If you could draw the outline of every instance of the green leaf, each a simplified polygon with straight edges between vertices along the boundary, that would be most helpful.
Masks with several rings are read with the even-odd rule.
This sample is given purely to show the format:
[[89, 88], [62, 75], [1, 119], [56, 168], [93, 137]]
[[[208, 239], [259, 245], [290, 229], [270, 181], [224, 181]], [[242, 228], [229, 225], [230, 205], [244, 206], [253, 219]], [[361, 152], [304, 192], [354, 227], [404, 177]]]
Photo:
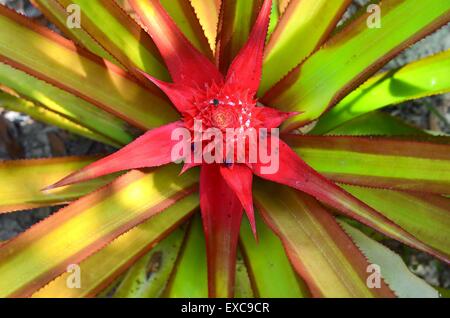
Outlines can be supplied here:
[[217, 31], [219, 20], [219, 15], [221, 4], [221, 0], [191, 0], [190, 2], [193, 7], [210, 45], [211, 49], [215, 52], [216, 46]]
[[326, 44], [286, 77], [264, 96], [262, 102], [285, 111], [296, 111], [302, 113], [288, 120], [283, 129], [288, 130], [298, 127], [317, 118], [329, 108], [338, 102], [402, 50], [447, 23], [450, 19], [450, 2], [439, 0], [420, 1], [412, 0], [384, 0], [380, 3], [382, 28], [368, 28], [366, 19], [373, 13], [369, 12], [361, 16], [332, 38]]
[[450, 91], [450, 78], [448, 75], [450, 72], [450, 50], [446, 51], [410, 64], [398, 69], [379, 74], [371, 78], [363, 85], [354, 91], [321, 117], [314, 129], [311, 133], [318, 134], [322, 134], [329, 131], [334, 128], [347, 121], [371, 111], [390, 105], [437, 94], [442, 94]]
[[235, 289], [235, 293], [234, 298], [254, 298], [254, 294], [251, 283], [246, 265], [240, 254], [238, 254], [236, 265], [236, 276]]
[[164, 288], [171, 271], [183, 237], [184, 231], [180, 229], [175, 230], [169, 237], [158, 243], [162, 239], [191, 214], [189, 213], [198, 206], [198, 199], [196, 194], [192, 194], [176, 203], [162, 212], [120, 236], [104, 248], [97, 252], [80, 263], [81, 283], [80, 288], [67, 288], [67, 282], [73, 277], [73, 272], [65, 272], [32, 296], [38, 298], [50, 298], [55, 297], [62, 298], [91, 297], [97, 295], [104, 287], [109, 285], [134, 263], [138, 261], [120, 281], [115, 293], [111, 293], [115, 297], [158, 297]]
[[268, 29], [267, 35], [270, 39], [270, 37], [277, 26], [278, 23], [280, 18], [279, 3], [279, 1], [277, 0], [273, 0], [272, 3], [272, 9], [270, 17], [270, 21]]
[[147, 129], [160, 126], [176, 119], [177, 115], [170, 104], [161, 95], [140, 85], [135, 79], [116, 66], [103, 60], [76, 46], [71, 42], [51, 31], [36, 24], [24, 17], [0, 5], [0, 28], [9, 31], [0, 33], [0, 61], [69, 92], [94, 104], [118, 116], [140, 128]]
[[437, 287], [436, 289], [437, 289], [439, 293], [441, 298], [450, 298], [450, 291], [449, 289], [441, 288]]
[[277, 236], [264, 223], [259, 216], [255, 214], [257, 225], [258, 242], [256, 242], [248, 222], [244, 221], [241, 226], [240, 241], [243, 253], [244, 254], [248, 270], [250, 271], [256, 296], [263, 298], [274, 298], [278, 297], [299, 298], [307, 297], [309, 293], [304, 283], [296, 274], [291, 265], [281, 242]]
[[156, 77], [165, 80], [170, 80], [167, 70], [162, 60], [156, 47], [150, 37], [141, 27], [138, 23], [124, 12], [114, 1], [106, 0], [93, 1], [77, 0], [56, 0], [65, 8], [72, 4], [76, 4], [80, 7], [82, 16], [81, 22], [81, 26], [108, 52], [131, 72], [141, 79], [141, 74], [135, 70], [137, 68], [143, 70]]
[[262, 186], [258, 184], [255, 194], [258, 207], [265, 221], [281, 239], [291, 262], [296, 270], [306, 282], [313, 296], [322, 297], [393, 297], [392, 293], [383, 281], [380, 289], [369, 289], [366, 284], [367, 275], [366, 270], [369, 264], [361, 253], [339, 226], [332, 215], [325, 210], [315, 199], [299, 192], [278, 185]]
[[340, 185], [346, 190], [393, 221], [407, 231], [428, 245], [449, 255], [450, 255], [450, 238], [447, 234], [450, 233], [450, 199], [434, 195], [419, 194], [397, 191], [381, 189], [370, 189], [356, 186], [344, 185]]
[[334, 181], [350, 184], [393, 189], [418, 191], [442, 194], [450, 194], [450, 147], [447, 139], [431, 139], [431, 141], [416, 141], [412, 140], [376, 137], [316, 136], [287, 135], [285, 139], [304, 160], [315, 169]]
[[175, 164], [147, 173], [135, 170], [119, 178], [109, 185], [67, 206], [0, 247], [0, 280], [2, 284], [0, 291], [0, 297], [22, 297], [31, 295], [52, 280], [66, 271], [68, 265], [80, 263], [97, 251], [103, 248], [117, 237], [162, 211], [195, 190], [198, 176], [192, 171], [177, 177], [179, 168]]
[[370, 262], [379, 266], [380, 272], [381, 275], [392, 290], [401, 298], [439, 298], [438, 292], [424, 281], [413, 274], [412, 274], [399, 256], [386, 247], [363, 234], [363, 233], [342, 221], [339, 221], [340, 224], [346, 232], [346, 233], [350, 235], [353, 241], [367, 258]]
[[56, 0], [32, 0], [32, 2], [45, 16], [48, 19], [60, 29], [66, 36], [88, 49], [95, 54], [120, 66], [120, 64], [106, 51], [102, 47], [84, 28], [68, 27], [67, 22], [69, 17], [74, 11], [68, 12], [67, 8], [62, 5]]
[[326, 39], [337, 23], [345, 10], [351, 2], [350, 0], [339, 0], [335, 1], [323, 0], [291, 0], [281, 18], [266, 47], [264, 60], [263, 75], [258, 95], [262, 95], [285, 75], [309, 56], [312, 52], [320, 47]]
[[41, 191], [45, 187], [93, 162], [98, 157], [63, 157], [65, 158], [41, 159], [5, 161], [0, 162], [0, 205], [0, 213], [46, 206], [65, 204], [89, 193], [111, 181], [114, 175], [101, 178], [84, 183], [58, 189], [45, 193]]
[[[400, 119], [380, 111], [373, 111], [348, 121], [328, 132], [327, 135], [338, 135], [347, 136], [351, 135], [360, 136], [417, 136], [424, 137], [428, 135], [427, 133], [405, 122]], [[315, 130], [313, 130], [309, 133], [315, 134]]]
[[34, 119], [52, 125], [56, 126], [82, 136], [108, 144], [113, 146], [120, 147], [120, 144], [98, 133], [80, 125], [77, 123], [57, 113], [50, 110], [39, 104], [35, 103], [4, 93], [0, 91], [0, 107], [5, 109], [28, 114]]
[[192, 220], [184, 245], [168, 287], [164, 294], [165, 297], [174, 298], [207, 298], [208, 296], [207, 267], [205, 238], [204, 236], [200, 214], [197, 214]]
[[[176, 1], [170, 0], [160, 0], [164, 8], [174, 21], [178, 27], [194, 46], [211, 59], [213, 59], [212, 51], [207, 38], [196, 14], [190, 0], [180, 0]], [[214, 14], [214, 11], [210, 13]]]
[[[121, 145], [127, 144], [133, 140], [129, 125], [125, 121], [121, 120], [101, 109], [78, 97], [47, 83], [3, 63], [0, 63], [0, 83], [6, 86], [24, 98], [42, 105], [50, 111], [64, 117], [77, 124], [99, 134], [103, 135]], [[33, 116], [34, 112], [29, 108], [24, 112]]]

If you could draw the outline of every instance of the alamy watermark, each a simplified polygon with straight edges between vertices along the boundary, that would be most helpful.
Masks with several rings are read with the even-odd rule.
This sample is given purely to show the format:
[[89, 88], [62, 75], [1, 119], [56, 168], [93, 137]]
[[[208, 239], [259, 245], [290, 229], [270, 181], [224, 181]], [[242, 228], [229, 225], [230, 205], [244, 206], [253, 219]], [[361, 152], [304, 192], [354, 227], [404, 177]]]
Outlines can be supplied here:
[[366, 272], [371, 274], [367, 277], [366, 282], [366, 286], [371, 289], [376, 288], [378, 289], [381, 288], [381, 268], [379, 265], [375, 264], [371, 264], [367, 266]]
[[66, 11], [68, 14], [66, 21], [66, 26], [70, 29], [80, 29], [81, 27], [81, 9], [79, 5], [75, 4], [71, 4], [67, 6]]
[[75, 264], [69, 264], [67, 268], [67, 273], [69, 274], [66, 279], [66, 284], [67, 288], [72, 289], [80, 289], [81, 287], [81, 269], [79, 265]]
[[367, 13], [371, 13], [369, 14], [366, 21], [368, 29], [378, 29], [382, 27], [381, 20], [381, 7], [377, 4], [370, 4], [367, 8]]

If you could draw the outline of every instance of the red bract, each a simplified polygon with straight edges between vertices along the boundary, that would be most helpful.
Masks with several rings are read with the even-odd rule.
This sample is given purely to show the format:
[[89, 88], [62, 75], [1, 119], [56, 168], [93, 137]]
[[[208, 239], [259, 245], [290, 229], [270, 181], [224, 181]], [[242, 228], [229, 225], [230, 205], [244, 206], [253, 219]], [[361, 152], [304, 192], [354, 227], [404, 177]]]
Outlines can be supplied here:
[[[177, 143], [171, 139], [172, 131], [183, 126], [196, 134], [194, 120], [202, 121], [202, 128], [214, 128], [224, 131], [228, 128], [238, 129], [244, 136], [248, 129], [276, 128], [285, 120], [296, 113], [287, 113], [259, 105], [256, 96], [261, 77], [264, 46], [266, 38], [272, 1], [266, 0], [263, 5], [249, 38], [246, 44], [231, 64], [226, 75], [221, 74], [215, 65], [190, 44], [159, 3], [155, 5], [155, 19], [151, 21], [141, 15], [150, 35], [156, 44], [168, 67], [173, 83], [166, 83], [146, 74], [147, 78], [165, 92], [181, 115], [182, 120], [150, 131], [119, 151], [71, 175], [52, 186], [49, 189], [87, 180], [123, 170], [160, 166], [173, 161], [187, 158], [171, 158], [172, 147]], [[235, 270], [237, 243], [243, 208], [245, 210], [256, 238], [256, 229], [252, 197], [252, 174], [305, 192], [342, 212], [376, 228], [376, 223], [362, 219], [354, 213], [355, 209], [361, 209], [373, 217], [389, 221], [377, 212], [313, 170], [276, 136], [268, 134], [265, 146], [270, 148], [271, 143], [280, 143], [275, 150], [279, 157], [279, 166], [276, 171], [264, 172], [265, 164], [259, 161], [255, 162], [234, 163], [234, 159], [225, 158], [223, 163], [202, 164], [200, 182], [200, 203], [207, 246], [208, 259], [209, 289], [210, 296], [232, 296]], [[398, 228], [399, 233], [407, 240], [412, 239], [409, 234]], [[169, 33], [161, 34], [159, 27], [162, 25]], [[138, 14], [141, 7], [131, 1]], [[219, 282], [227, 282], [224, 287]], [[184, 170], [194, 165], [187, 165]]]

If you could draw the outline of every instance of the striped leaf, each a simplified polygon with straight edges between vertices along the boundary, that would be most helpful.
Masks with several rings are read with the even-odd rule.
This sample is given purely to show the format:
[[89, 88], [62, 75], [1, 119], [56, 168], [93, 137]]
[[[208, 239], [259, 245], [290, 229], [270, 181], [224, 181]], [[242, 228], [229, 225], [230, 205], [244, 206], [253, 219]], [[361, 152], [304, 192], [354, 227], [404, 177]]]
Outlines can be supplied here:
[[384, 0], [379, 4], [382, 14], [381, 22], [383, 27], [377, 28], [368, 28], [367, 21], [372, 12], [362, 15], [331, 39], [319, 50], [300, 66], [295, 69], [264, 96], [263, 102], [267, 104], [285, 111], [297, 111], [302, 113], [291, 119], [285, 124], [284, 129], [287, 130], [298, 127], [319, 117], [325, 110], [334, 105], [374, 73], [399, 52], [438, 28], [450, 21], [450, 2], [438, 0], [423, 1], [407, 0]]
[[120, 65], [89, 33], [85, 29], [76, 27], [68, 27], [69, 18], [74, 12], [72, 8], [64, 6], [56, 0], [30, 0], [45, 16], [48, 19], [54, 24], [67, 36], [72, 40], [83, 46], [95, 54], [103, 58]]
[[[429, 135], [425, 132], [391, 115], [381, 111], [374, 111], [350, 120], [328, 132], [327, 135], [335, 135], [348, 136], [352, 135], [357, 136], [416, 136], [425, 137]], [[314, 130], [310, 133], [314, 134]]]
[[256, 217], [258, 241], [256, 241], [248, 222], [243, 222], [241, 228], [240, 240], [243, 253], [257, 297], [266, 298], [288, 297], [289, 298], [300, 298], [307, 297], [309, 293], [303, 281], [297, 276], [290, 263], [282, 244], [279, 239], [262, 221], [260, 217]]
[[288, 5], [281, 18], [266, 47], [262, 80], [259, 91], [261, 96], [272, 86], [291, 70], [308, 57], [311, 53], [322, 45], [339, 20], [345, 10], [351, 1], [347, 0], [327, 1], [329, 0], [291, 0]]
[[79, 263], [108, 244], [117, 237], [162, 211], [189, 194], [194, 190], [197, 179], [195, 174], [189, 173], [177, 178], [178, 166], [168, 166], [150, 173], [135, 171], [129, 173], [119, 178], [110, 185], [71, 204], [0, 247], [0, 278], [2, 285], [0, 296], [18, 297], [31, 295], [52, 280], [66, 271], [68, 265]]
[[350, 94], [328, 112], [322, 116], [312, 132], [315, 134], [323, 134], [345, 122], [366, 113], [389, 105], [396, 104], [413, 99], [416, 99], [438, 94], [442, 94], [450, 91], [450, 78], [448, 75], [450, 72], [450, 50], [449, 50], [407, 65], [402, 68], [379, 74], [369, 79], [366, 83]]
[[110, 112], [143, 129], [151, 128], [174, 120], [176, 116], [169, 103], [160, 94], [156, 94], [140, 85], [131, 77], [116, 66], [94, 56], [53, 32], [34, 23], [22, 16], [0, 5], [0, 28], [9, 30], [0, 34], [0, 61], [10, 65], [17, 69], [21, 70], [84, 99]]
[[48, 124], [56, 126], [82, 136], [98, 141], [114, 146], [119, 147], [120, 144], [106, 137], [101, 134], [82, 126], [68, 118], [65, 117], [58, 113], [46, 108], [42, 105], [28, 101], [6, 93], [3, 93], [0, 89], [0, 107], [14, 111], [27, 114], [34, 119]]
[[437, 139], [441, 142], [417, 141], [377, 137], [311, 136], [289, 135], [285, 139], [308, 164], [329, 178], [335, 181], [350, 184], [393, 189], [408, 190], [442, 194], [450, 194], [450, 147], [447, 139]]
[[[33, 101], [45, 107], [50, 111], [58, 114], [77, 124], [89, 130], [94, 131], [112, 140], [121, 145], [126, 144], [133, 140], [133, 136], [130, 127], [125, 121], [121, 120], [90, 103], [52, 85], [38, 79], [24, 72], [18, 70], [4, 63], [0, 63], [0, 83], [12, 90], [17, 94], [28, 100]], [[33, 113], [31, 109], [27, 108], [28, 111], [22, 110], [26, 113], [32, 115]]]
[[219, 15], [221, 4], [221, 0], [191, 0], [190, 2], [193, 7], [210, 45], [213, 52], [215, 52], [217, 33], [218, 26], [219, 20]]
[[184, 242], [183, 249], [180, 255], [168, 286], [163, 296], [173, 298], [208, 298], [208, 280], [205, 239], [200, 214], [197, 214], [193, 219]]
[[366, 268], [369, 264], [366, 259], [346, 234], [342, 230], [332, 215], [325, 211], [317, 201], [310, 197], [290, 189], [277, 186], [263, 187], [257, 186], [255, 193], [259, 209], [265, 221], [281, 239], [291, 262], [296, 270], [306, 282], [313, 296], [318, 297], [390, 297], [395, 296], [383, 281], [380, 289], [369, 289], [366, 284], [367, 276]]
[[[153, 217], [119, 237], [106, 247], [79, 263], [82, 280], [80, 288], [67, 288], [67, 281], [71, 278], [72, 272], [66, 272], [38, 291], [32, 296], [39, 298], [56, 297], [61, 298], [92, 297], [122, 274], [130, 265], [139, 260], [124, 277], [114, 294], [115, 297], [158, 297], [165, 285], [167, 277], [171, 270], [173, 263], [171, 258], [176, 257], [184, 232], [179, 229], [155, 246], [165, 236], [185, 219], [198, 204], [198, 198], [193, 194], [177, 202], [162, 213]], [[159, 266], [155, 263], [159, 260]]]
[[450, 255], [450, 239], [448, 235], [450, 232], [450, 199], [441, 196], [425, 194], [420, 194], [380, 189], [370, 189], [357, 186], [340, 185], [346, 190], [384, 215], [425, 243], [442, 252]]
[[[212, 51], [195, 11], [190, 0], [180, 0], [176, 1], [170, 0], [160, 0], [164, 8], [171, 17], [174, 20], [178, 27], [196, 48], [211, 59], [213, 59]], [[214, 16], [214, 10], [210, 13], [213, 19]]]
[[57, 205], [67, 203], [87, 194], [111, 181], [114, 176], [109, 176], [84, 183], [58, 189], [48, 192], [41, 192], [42, 189], [63, 177], [87, 165], [97, 159], [96, 157], [66, 157], [64, 158], [25, 160], [6, 161], [0, 162], [0, 196], [0, 213], [28, 209], [45, 206]]
[[166, 80], [169, 78], [166, 68], [161, 58], [157, 49], [152, 40], [139, 24], [123, 11], [121, 7], [114, 1], [108, 0], [89, 1], [81, 0], [56, 0], [64, 9], [73, 4], [78, 5], [81, 11], [82, 17], [80, 21], [82, 29], [86, 30], [101, 46], [132, 73], [140, 79], [142, 75], [135, 69], [141, 69], [159, 78]]

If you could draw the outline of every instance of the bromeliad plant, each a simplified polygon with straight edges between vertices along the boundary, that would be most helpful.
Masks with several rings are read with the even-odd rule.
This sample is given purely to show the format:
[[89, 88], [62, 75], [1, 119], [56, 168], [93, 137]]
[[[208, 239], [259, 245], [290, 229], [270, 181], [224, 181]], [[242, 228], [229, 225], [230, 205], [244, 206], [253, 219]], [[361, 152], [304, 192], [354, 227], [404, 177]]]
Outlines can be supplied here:
[[[117, 296], [216, 297], [249, 296], [274, 297], [358, 297], [437, 296], [437, 292], [409, 272], [398, 256], [374, 240], [379, 234], [370, 229], [448, 262], [450, 258], [450, 153], [449, 138], [433, 136], [374, 110], [403, 101], [450, 91], [450, 52], [444, 52], [400, 68], [370, 77], [397, 53], [450, 21], [450, 1], [385, 0], [379, 3], [382, 14], [382, 28], [370, 28], [365, 24], [369, 13], [361, 15], [335, 30], [336, 25], [351, 1], [301, 0], [280, 1], [214, 0], [160, 0], [95, 1], [35, 0], [36, 5], [62, 30], [71, 41], [1, 6], [0, 11], [0, 81], [4, 92], [0, 93], [1, 107], [17, 110], [84, 136], [122, 148], [104, 159], [81, 157], [12, 161], [0, 163], [0, 213], [51, 205], [70, 204], [0, 247], [0, 296], [73, 297], [113, 294]], [[221, 163], [191, 162], [184, 156], [174, 158], [172, 133], [180, 127], [188, 130], [193, 152], [210, 152], [205, 140], [195, 140], [197, 120], [201, 120], [204, 128], [237, 129], [245, 141], [249, 131], [281, 127], [281, 135], [267, 133], [257, 145], [272, 149], [279, 159], [279, 169], [264, 174], [265, 163], [223, 156]], [[81, 11], [81, 28], [68, 28], [66, 7], [77, 4]], [[374, 263], [381, 269], [381, 279], [371, 275]], [[81, 285], [71, 288], [78, 270], [79, 265]], [[136, 130], [148, 131], [132, 142]], [[179, 165], [172, 162], [184, 159], [181, 175]], [[244, 209], [249, 222], [241, 222]], [[195, 212], [200, 206], [201, 218]]]

